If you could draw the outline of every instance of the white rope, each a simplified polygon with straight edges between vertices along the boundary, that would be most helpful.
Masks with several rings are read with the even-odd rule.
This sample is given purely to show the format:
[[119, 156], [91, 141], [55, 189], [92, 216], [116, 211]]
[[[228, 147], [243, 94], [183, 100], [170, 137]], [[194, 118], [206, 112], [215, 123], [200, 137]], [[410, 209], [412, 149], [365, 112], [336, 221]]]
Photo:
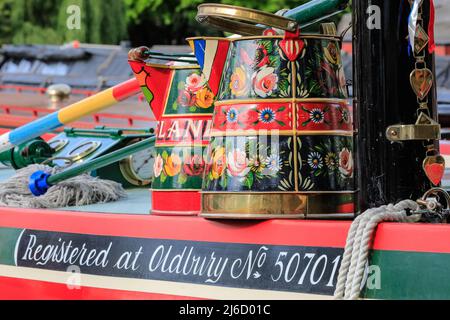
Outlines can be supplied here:
[[416, 222], [420, 220], [422, 214], [416, 214], [408, 216], [406, 209], [414, 210], [418, 210], [419, 206], [415, 201], [409, 200], [404, 200], [395, 205], [390, 204], [376, 208], [369, 209], [355, 219], [350, 228], [338, 276], [334, 297], [338, 299], [355, 300], [359, 298], [364, 275], [368, 261], [368, 257], [370, 250], [371, 242], [373, 239], [374, 232], [379, 223], [384, 222]]

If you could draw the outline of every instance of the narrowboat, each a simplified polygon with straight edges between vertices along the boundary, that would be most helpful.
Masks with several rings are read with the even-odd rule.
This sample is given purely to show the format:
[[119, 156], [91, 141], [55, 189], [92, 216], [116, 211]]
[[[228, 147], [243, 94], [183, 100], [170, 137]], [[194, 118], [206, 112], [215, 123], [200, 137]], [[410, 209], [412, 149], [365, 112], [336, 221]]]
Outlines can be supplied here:
[[[125, 188], [125, 194], [116, 201], [47, 208], [37, 201], [32, 208], [0, 206], [0, 299], [98, 300], [123, 299], [316, 300], [339, 298], [356, 298], [354, 294], [338, 296], [339, 288], [357, 287], [357, 299], [450, 299], [450, 284], [443, 270], [450, 265], [449, 187], [450, 142], [446, 141], [446, 96], [442, 74], [438, 72], [435, 56], [433, 0], [392, 1], [362, 0], [352, 2], [352, 42], [343, 43], [334, 23], [320, 21], [346, 8], [348, 0], [314, 0], [292, 10], [282, 10], [275, 15], [240, 7], [211, 4], [199, 5], [198, 21], [241, 36], [223, 38], [203, 36], [187, 39], [192, 52], [162, 52], [145, 46], [130, 50], [127, 56], [119, 55], [128, 65], [121, 79], [88, 94], [88, 98], [42, 114], [36, 110], [33, 121], [5, 125], [0, 140], [0, 181], [4, 182], [29, 165], [51, 161], [60, 168], [66, 165], [72, 170], [97, 163], [90, 176], [116, 181]], [[370, 229], [362, 261], [350, 263], [349, 245], [359, 245], [353, 227], [377, 207], [381, 217]], [[124, 104], [146, 104], [148, 114], [136, 119], [129, 115], [125, 125], [107, 122], [99, 112], [116, 103]], [[30, 182], [32, 194], [51, 192], [50, 174], [40, 175]], [[146, 148], [105, 165], [107, 156], [130, 150], [144, 140], [149, 142]], [[361, 276], [340, 284], [344, 272], [361, 267]], [[408, 199], [408, 208], [388, 217], [383, 210], [393, 213], [392, 205]], [[79, 119], [94, 114], [94, 122], [83, 126]], [[0, 203], [12, 200], [0, 192]], [[351, 61], [352, 68], [347, 64], [347, 79], [344, 68], [344, 61]]]

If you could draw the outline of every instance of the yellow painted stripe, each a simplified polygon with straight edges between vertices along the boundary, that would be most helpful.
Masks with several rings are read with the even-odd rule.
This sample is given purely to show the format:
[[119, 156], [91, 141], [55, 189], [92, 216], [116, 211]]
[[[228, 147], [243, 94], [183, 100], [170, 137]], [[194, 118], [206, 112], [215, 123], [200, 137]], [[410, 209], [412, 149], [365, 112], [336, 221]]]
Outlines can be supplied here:
[[193, 39], [185, 39], [187, 40], [190, 47], [193, 53], [194, 51], [195, 53], [195, 47]]
[[68, 124], [81, 118], [102, 110], [112, 105], [117, 103], [117, 101], [113, 95], [113, 90], [114, 89], [110, 88], [95, 95], [82, 100], [60, 110], [58, 114], [58, 120], [64, 124]]
[[[205, 299], [228, 300], [330, 300], [333, 296], [276, 291], [261, 290], [234, 288], [164, 281], [101, 276], [82, 274], [80, 276], [80, 286], [107, 289], [131, 291], [160, 294], [192, 297]], [[0, 265], [0, 276], [64, 284], [68, 283], [69, 277], [73, 277], [73, 273], [29, 268]]]

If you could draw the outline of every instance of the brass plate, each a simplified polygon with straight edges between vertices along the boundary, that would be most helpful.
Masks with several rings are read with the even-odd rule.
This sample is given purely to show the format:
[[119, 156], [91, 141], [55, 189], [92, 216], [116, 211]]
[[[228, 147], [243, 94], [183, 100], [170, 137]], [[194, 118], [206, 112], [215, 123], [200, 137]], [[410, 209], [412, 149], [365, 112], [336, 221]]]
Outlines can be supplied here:
[[339, 213], [338, 206], [341, 204], [354, 204], [356, 197], [355, 193], [280, 193], [205, 193], [202, 193], [202, 211], [200, 216], [207, 218], [228, 219], [290, 219], [308, 218], [310, 214], [312, 218], [329, 218], [333, 217], [352, 218], [356, 214], [347, 212]]
[[441, 130], [440, 124], [426, 114], [421, 111], [415, 125], [393, 125], [388, 127], [386, 131], [386, 136], [388, 140], [393, 142], [415, 140], [441, 140]]

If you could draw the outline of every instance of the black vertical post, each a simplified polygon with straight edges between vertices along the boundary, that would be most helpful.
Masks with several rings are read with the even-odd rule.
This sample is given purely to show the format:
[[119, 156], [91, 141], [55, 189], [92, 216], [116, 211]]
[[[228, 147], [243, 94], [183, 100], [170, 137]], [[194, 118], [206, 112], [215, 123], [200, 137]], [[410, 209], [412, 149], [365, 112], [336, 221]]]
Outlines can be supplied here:
[[[355, 0], [353, 4], [353, 79], [355, 115], [358, 129], [357, 137], [359, 173], [360, 202], [361, 210], [405, 199], [416, 199], [431, 187], [422, 169], [422, 163], [425, 157], [425, 151], [422, 141], [410, 141], [399, 143], [392, 143], [386, 139], [385, 133], [388, 126], [396, 124], [415, 124], [417, 117], [416, 111], [418, 106], [415, 94], [411, 88], [409, 78], [414, 66], [414, 59], [408, 52], [408, 18], [410, 10], [409, 0], [392, 1], [388, 0]], [[429, 103], [433, 117], [437, 119], [435, 87], [434, 94], [430, 94]], [[429, 14], [429, 1], [425, 1], [423, 14], [425, 26], [428, 26]], [[426, 62], [429, 69], [434, 71], [434, 56], [427, 54]], [[376, 29], [377, 23], [367, 25], [370, 16], [374, 19], [380, 19], [380, 29]]]

